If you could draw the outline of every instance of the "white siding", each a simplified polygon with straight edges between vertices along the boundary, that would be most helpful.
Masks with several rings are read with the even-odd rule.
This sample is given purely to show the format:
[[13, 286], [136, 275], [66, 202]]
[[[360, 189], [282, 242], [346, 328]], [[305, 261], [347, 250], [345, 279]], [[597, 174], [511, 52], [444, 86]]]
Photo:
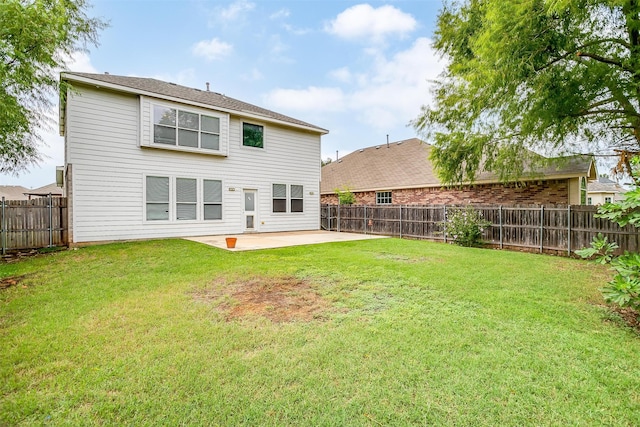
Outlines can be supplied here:
[[[265, 149], [253, 149], [241, 146], [241, 118], [231, 115], [222, 133], [228, 133], [227, 157], [145, 147], [144, 138], [150, 138], [149, 99], [89, 87], [77, 86], [80, 92], [69, 96], [67, 106], [66, 148], [67, 162], [73, 166], [73, 242], [191, 236], [211, 234], [235, 234], [244, 232], [244, 217], [242, 211], [243, 189], [254, 189], [258, 191], [258, 216], [257, 231], [264, 232], [319, 229], [320, 135], [253, 121], [249, 122], [265, 125]], [[146, 175], [222, 180], [223, 193], [223, 221], [175, 221], [163, 222], [145, 221], [144, 182]], [[304, 213], [272, 213], [271, 187], [273, 183], [304, 185]], [[193, 110], [206, 112], [206, 110], [188, 107]]]

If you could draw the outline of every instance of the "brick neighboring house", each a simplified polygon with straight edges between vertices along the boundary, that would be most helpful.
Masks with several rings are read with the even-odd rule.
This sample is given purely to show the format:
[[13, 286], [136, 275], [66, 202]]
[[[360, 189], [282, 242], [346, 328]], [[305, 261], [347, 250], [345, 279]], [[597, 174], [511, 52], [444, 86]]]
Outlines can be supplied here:
[[517, 183], [502, 184], [494, 173], [481, 172], [474, 183], [457, 188], [445, 187], [439, 180], [429, 158], [430, 145], [416, 138], [405, 140], [361, 149], [323, 167], [321, 175], [321, 203], [326, 204], [338, 204], [335, 189], [346, 187], [355, 194], [357, 204], [373, 205], [394, 204], [408, 205], [413, 204], [542, 204], [581, 204], [586, 187], [586, 181], [598, 177], [593, 159], [586, 157], [571, 157], [559, 167], [550, 166], [540, 171], [532, 178], [524, 177]]

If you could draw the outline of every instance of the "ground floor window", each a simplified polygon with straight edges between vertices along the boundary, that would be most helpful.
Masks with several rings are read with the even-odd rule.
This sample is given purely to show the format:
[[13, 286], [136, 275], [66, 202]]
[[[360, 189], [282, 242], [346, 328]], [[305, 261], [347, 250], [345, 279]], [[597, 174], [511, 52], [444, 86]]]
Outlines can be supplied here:
[[272, 211], [275, 213], [286, 213], [288, 212], [295, 213], [304, 212], [304, 207], [303, 186], [301, 185], [273, 184], [272, 189], [272, 199], [273, 207]]
[[376, 204], [392, 204], [392, 192], [390, 191], [383, 191], [379, 192], [376, 192]]
[[164, 176], [150, 176], [145, 176], [145, 221], [205, 221], [222, 219], [222, 180]]

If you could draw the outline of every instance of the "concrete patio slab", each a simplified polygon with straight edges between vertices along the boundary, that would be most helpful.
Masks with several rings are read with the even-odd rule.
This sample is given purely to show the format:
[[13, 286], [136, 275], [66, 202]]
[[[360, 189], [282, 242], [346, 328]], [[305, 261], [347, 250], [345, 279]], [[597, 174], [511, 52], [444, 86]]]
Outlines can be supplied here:
[[[277, 232], [271, 233], [258, 233], [229, 235], [189, 237], [184, 239], [206, 244], [231, 251], [242, 251], [274, 248], [303, 245], [336, 242], [375, 239], [388, 238], [388, 236], [372, 235], [341, 232], [334, 232], [317, 230], [315, 231]], [[232, 249], [227, 248], [225, 237], [237, 237], [236, 247]]]

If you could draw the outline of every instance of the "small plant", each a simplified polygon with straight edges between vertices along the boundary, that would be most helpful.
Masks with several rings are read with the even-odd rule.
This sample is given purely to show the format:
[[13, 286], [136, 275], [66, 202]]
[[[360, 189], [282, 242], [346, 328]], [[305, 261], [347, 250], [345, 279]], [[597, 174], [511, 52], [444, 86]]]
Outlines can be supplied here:
[[468, 247], [477, 246], [480, 244], [480, 238], [485, 227], [492, 224], [484, 219], [482, 212], [475, 210], [471, 205], [464, 208], [455, 208], [447, 211], [446, 226], [446, 232], [448, 236], [452, 237], [455, 244]]
[[334, 191], [338, 198], [340, 205], [350, 205], [355, 203], [356, 199], [355, 195], [346, 185], [341, 188], [336, 188]]
[[593, 237], [590, 247], [574, 251], [576, 254], [585, 259], [591, 258], [595, 256], [595, 262], [602, 264], [606, 264], [612, 261], [614, 252], [619, 246], [614, 242], [608, 242], [608, 238], [603, 236], [602, 233], [598, 233], [598, 235]]
[[607, 237], [603, 237], [600, 232], [598, 236], [594, 237], [590, 247], [575, 251], [575, 253], [585, 259], [595, 257], [594, 261], [600, 264], [604, 264], [611, 263], [612, 267], [616, 274], [601, 290], [604, 299], [607, 302], [616, 304], [621, 307], [629, 307], [635, 310], [640, 310], [640, 254], [627, 252], [617, 258], [613, 254], [618, 245], [614, 242], [608, 242]]

